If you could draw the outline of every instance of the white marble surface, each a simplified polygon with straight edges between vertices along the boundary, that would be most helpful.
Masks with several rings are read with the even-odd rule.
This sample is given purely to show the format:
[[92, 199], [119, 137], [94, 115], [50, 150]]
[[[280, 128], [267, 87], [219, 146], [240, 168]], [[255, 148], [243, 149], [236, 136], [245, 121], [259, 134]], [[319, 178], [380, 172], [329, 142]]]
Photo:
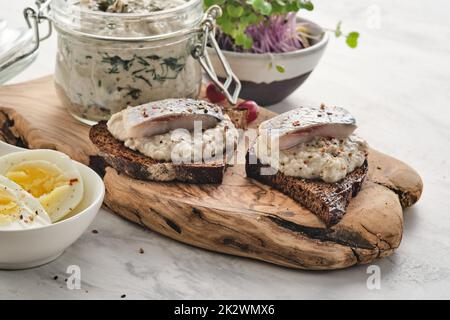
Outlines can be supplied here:
[[[376, 262], [381, 269], [381, 289], [369, 290], [366, 285], [366, 265], [334, 272], [307, 272], [290, 270], [255, 261], [213, 253], [175, 242], [150, 231], [144, 230], [102, 210], [87, 233], [56, 261], [39, 268], [25, 271], [0, 271], [0, 298], [119, 299], [123, 293], [128, 298], [283, 298], [292, 299], [315, 298], [389, 298], [450, 298], [450, 175], [449, 168], [450, 108], [450, 20], [448, 16], [450, 4], [447, 0], [436, 0], [425, 6], [423, 1], [360, 0], [322, 1], [316, 0], [316, 13], [307, 15], [324, 25], [333, 26], [338, 19], [344, 20], [344, 26], [358, 29], [363, 35], [358, 49], [350, 50], [340, 41], [332, 40], [319, 66], [308, 81], [294, 95], [271, 109], [282, 111], [301, 104], [317, 104], [323, 102], [347, 107], [358, 117], [360, 126], [359, 132], [374, 147], [406, 161], [421, 173], [425, 186], [423, 197], [417, 205], [405, 212], [405, 231], [401, 246], [393, 256]], [[32, 67], [15, 78], [14, 83], [51, 73], [54, 65], [55, 39], [44, 42], [39, 59]], [[23, 24], [21, 10], [26, 4], [31, 5], [33, 1], [17, 0], [13, 1], [2, 0], [0, 15], [15, 24]], [[67, 290], [64, 281], [66, 268], [70, 265], [80, 265], [82, 274], [81, 290]], [[139, 248], [144, 248], [145, 254], [139, 254]], [[94, 228], [99, 234], [91, 233]], [[376, 12], [380, 13], [378, 23]]]

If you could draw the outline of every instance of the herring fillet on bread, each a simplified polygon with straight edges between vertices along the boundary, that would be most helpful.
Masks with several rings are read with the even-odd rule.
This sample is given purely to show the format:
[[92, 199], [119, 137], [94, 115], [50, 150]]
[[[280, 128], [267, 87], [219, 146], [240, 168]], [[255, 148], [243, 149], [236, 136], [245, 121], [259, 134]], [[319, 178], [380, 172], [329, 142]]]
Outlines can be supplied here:
[[135, 179], [153, 181], [175, 181], [202, 184], [218, 184], [222, 182], [230, 154], [223, 150], [223, 154], [213, 159], [206, 158], [193, 162], [173, 162], [170, 157], [170, 151], [177, 147], [170, 137], [174, 130], [181, 129], [192, 130], [194, 121], [202, 121], [202, 139], [207, 138], [203, 148], [211, 147], [210, 132], [228, 137], [235, 138], [234, 133], [235, 128], [228, 115], [224, 114], [220, 107], [203, 101], [188, 99], [167, 99], [124, 110], [119, 114], [114, 115], [108, 122], [103, 121], [92, 127], [89, 134], [91, 140], [98, 149], [100, 157], [111, 167]]
[[[367, 143], [352, 133], [356, 128], [355, 119], [344, 109], [335, 107], [331, 108], [323, 106], [319, 108], [307, 108], [303, 107], [295, 109], [263, 122], [259, 128], [259, 135], [255, 143], [249, 150], [246, 156], [246, 173], [248, 177], [279, 190], [296, 201], [316, 215], [329, 227], [334, 225], [340, 221], [344, 215], [350, 200], [357, 195], [361, 188], [368, 171], [367, 152], [368, 148]], [[271, 157], [272, 148], [278, 148], [278, 157]], [[279, 142], [274, 147], [266, 142], [271, 139], [275, 139]], [[273, 167], [272, 171], [266, 170]]]

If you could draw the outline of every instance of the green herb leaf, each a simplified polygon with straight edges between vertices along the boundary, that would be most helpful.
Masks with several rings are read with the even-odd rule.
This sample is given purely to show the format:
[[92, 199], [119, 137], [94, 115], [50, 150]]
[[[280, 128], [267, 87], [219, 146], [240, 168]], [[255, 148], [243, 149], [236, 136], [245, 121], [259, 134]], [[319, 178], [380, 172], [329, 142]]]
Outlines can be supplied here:
[[[263, 23], [262, 28], [267, 25], [265, 21], [271, 21], [269, 18], [276, 16], [286, 16], [290, 13], [296, 13], [300, 10], [314, 10], [313, 0], [202, 0], [206, 9], [214, 5], [218, 5], [222, 7], [223, 15], [216, 20], [221, 32], [217, 35], [225, 34], [224, 39], [223, 46], [228, 46], [227, 50], [246, 51], [252, 48], [257, 36], [249, 31], [247, 34], [248, 27]], [[353, 32], [347, 33], [342, 30], [342, 22], [339, 21], [334, 32], [335, 36], [345, 38], [347, 45], [352, 48], [357, 47], [359, 38], [359, 32]], [[113, 65], [110, 72], [115, 73], [121, 65]], [[231, 43], [226, 37], [229, 36]], [[307, 30], [302, 32], [308, 34]], [[115, 1], [113, 0], [102, 0], [105, 1]]]
[[314, 10], [314, 6], [312, 2], [310, 1], [300, 1], [299, 4], [299, 8], [304, 9], [310, 11]]
[[346, 40], [346, 42], [349, 47], [352, 48], [356, 48], [358, 44], [359, 34], [358, 32], [351, 32], [347, 35]]
[[244, 44], [243, 45], [244, 49], [251, 49], [253, 45], [253, 39], [251, 38], [252, 37], [246, 36], [244, 40]]
[[241, 24], [246, 24], [247, 26], [250, 25], [255, 24], [259, 22], [261, 17], [252, 12], [248, 12], [248, 13], [242, 15], [239, 21], [240, 21]]

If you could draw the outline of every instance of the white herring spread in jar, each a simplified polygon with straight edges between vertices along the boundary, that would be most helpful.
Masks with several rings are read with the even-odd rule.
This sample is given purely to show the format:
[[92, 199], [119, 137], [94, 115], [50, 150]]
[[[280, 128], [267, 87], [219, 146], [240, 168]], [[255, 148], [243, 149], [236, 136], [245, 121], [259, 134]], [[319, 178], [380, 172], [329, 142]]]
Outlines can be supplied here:
[[362, 165], [366, 158], [368, 150], [368, 146], [366, 142], [354, 134], [346, 138], [342, 139], [323, 137], [316, 137], [312, 140], [308, 142], [299, 144], [286, 150], [280, 150], [278, 158], [272, 156], [270, 144], [267, 146], [263, 136], [259, 136], [257, 141], [258, 145], [258, 159], [265, 165], [270, 165], [282, 172], [286, 175], [308, 179], [320, 179], [329, 183], [340, 181], [349, 173]]
[[[146, 0], [142, 1], [106, 0], [75, 1], [71, 6], [78, 6], [78, 16], [72, 20], [78, 24], [73, 29], [80, 33], [72, 34], [70, 28], [60, 24], [56, 24], [58, 32], [58, 50], [55, 77], [57, 92], [71, 114], [80, 120], [97, 121], [109, 119], [111, 115], [129, 106], [134, 106], [153, 101], [169, 98], [196, 98], [200, 90], [202, 74], [200, 64], [191, 55], [193, 43], [197, 38], [192, 34], [188, 34], [152, 40], [128, 40], [151, 36], [166, 35], [182, 29], [192, 28], [202, 17], [201, 3], [197, 0]], [[152, 15], [176, 8], [181, 6], [183, 10], [170, 16], [152, 17]], [[190, 2], [196, 4], [193, 10], [183, 9]], [[82, 36], [85, 34], [94, 34], [96, 37]]]

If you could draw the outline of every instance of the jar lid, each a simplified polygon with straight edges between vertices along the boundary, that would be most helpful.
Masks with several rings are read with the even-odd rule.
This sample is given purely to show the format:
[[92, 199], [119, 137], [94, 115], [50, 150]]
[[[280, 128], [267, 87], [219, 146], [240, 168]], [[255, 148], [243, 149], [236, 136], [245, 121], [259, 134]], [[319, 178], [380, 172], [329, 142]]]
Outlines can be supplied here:
[[[4, 65], [20, 56], [33, 45], [33, 33], [31, 29], [25, 28], [17, 28], [9, 27], [6, 21], [0, 19], [0, 66]], [[32, 55], [26, 59], [21, 61], [21, 63], [15, 64], [9, 68], [1, 69], [0, 76], [0, 83], [4, 83], [26, 68], [34, 59], [36, 55]]]
[[[56, 27], [65, 32], [70, 33], [74, 33], [89, 37], [108, 40], [137, 40], [159, 38], [172, 34], [187, 33], [200, 25], [203, 15], [203, 0], [181, 0], [182, 4], [175, 7], [157, 11], [143, 12], [143, 11], [127, 13], [107, 12], [94, 9], [86, 5], [89, 0], [52, 0], [48, 15]], [[129, 3], [152, 3], [153, 0], [131, 2]], [[168, 3], [168, 0], [156, 0], [160, 3]], [[90, 2], [98, 3], [103, 1], [97, 0], [91, 0]]]

